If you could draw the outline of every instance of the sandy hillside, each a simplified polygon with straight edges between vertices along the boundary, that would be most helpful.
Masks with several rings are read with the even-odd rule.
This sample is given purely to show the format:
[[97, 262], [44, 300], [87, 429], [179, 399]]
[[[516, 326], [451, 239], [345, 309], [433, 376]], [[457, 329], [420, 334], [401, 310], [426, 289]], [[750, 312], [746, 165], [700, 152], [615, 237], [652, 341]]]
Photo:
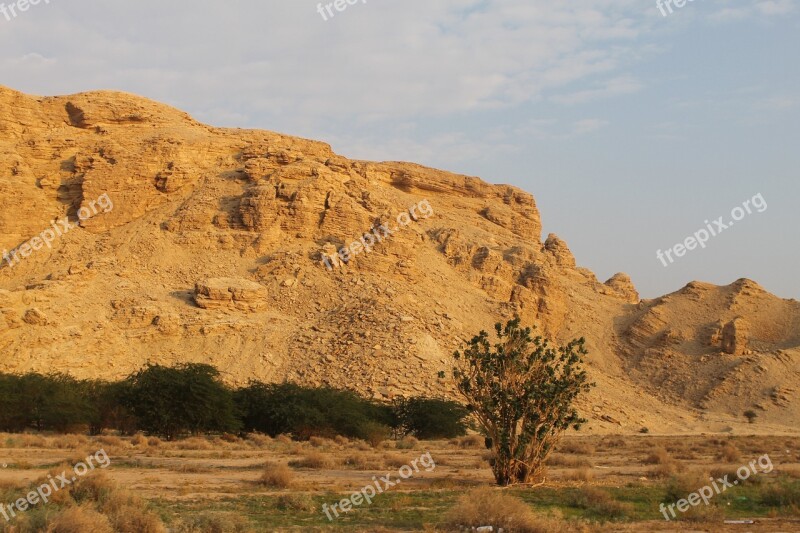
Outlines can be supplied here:
[[[383, 399], [399, 394], [441, 394], [448, 387], [435, 376], [448, 365], [449, 354], [465, 339], [501, 318], [517, 315], [559, 340], [585, 335], [590, 349], [589, 366], [598, 386], [582, 406], [593, 432], [637, 431], [643, 426], [655, 433], [690, 431], [783, 432], [799, 426], [800, 303], [772, 296], [751, 280], [739, 280], [724, 288], [696, 282], [669, 296], [641, 301], [630, 278], [620, 273], [604, 283], [576, 263], [566, 244], [553, 234], [544, 239], [534, 196], [519, 189], [410, 164], [352, 161], [333, 153], [329, 145], [266, 131], [219, 129], [200, 124], [181, 111], [132, 95], [107, 91], [43, 99], [0, 88], [0, 250], [25, 249], [29, 256], [3, 259], [0, 278], [0, 371], [66, 371], [80, 377], [118, 378], [147, 363], [208, 362], [222, 369], [233, 384], [253, 378], [346, 386]], [[335, 251], [382, 224], [381, 242], [336, 266]], [[758, 411], [757, 424], [747, 425], [742, 414], [747, 408]], [[60, 236], [64, 216], [73, 227]], [[48, 236], [48, 245], [30, 239]]]

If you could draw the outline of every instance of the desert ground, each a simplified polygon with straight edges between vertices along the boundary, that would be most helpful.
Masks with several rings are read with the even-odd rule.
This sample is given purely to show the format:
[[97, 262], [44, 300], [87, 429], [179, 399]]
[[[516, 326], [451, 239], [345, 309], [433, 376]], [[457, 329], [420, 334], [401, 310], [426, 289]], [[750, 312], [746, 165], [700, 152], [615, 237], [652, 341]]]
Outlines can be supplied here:
[[[10, 503], [46, 477], [47, 472], [72, 472], [72, 466], [102, 449], [110, 460], [107, 467], [97, 466], [76, 483], [99, 479], [101, 487], [114, 486], [135, 504], [126, 513], [148, 513], [172, 531], [246, 532], [251, 531], [361, 531], [365, 532], [458, 531], [483, 520], [489, 526], [495, 518], [480, 508], [481, 499], [491, 495], [511, 496], [525, 502], [536, 520], [517, 531], [791, 531], [800, 530], [800, 440], [796, 437], [687, 435], [567, 436], [548, 460], [548, 477], [542, 486], [495, 489], [482, 437], [476, 435], [445, 441], [389, 440], [373, 446], [363, 441], [314, 438], [305, 443], [259, 435], [192, 438], [171, 442], [139, 435], [134, 437], [66, 435], [60, 436], [2, 434], [0, 440], [3, 502]], [[737, 469], [767, 455], [773, 469], [756, 467], [758, 473], [686, 513], [679, 521], [666, 521], [659, 511], [659, 503], [697, 491], [710, 477], [736, 479]], [[336, 518], [329, 520], [322, 510], [389, 474], [397, 481], [399, 469], [428, 453], [431, 461], [410, 477]], [[20, 513], [21, 524], [30, 523], [73, 503], [63, 494], [48, 504]], [[507, 518], [515, 511], [495, 508], [495, 514]], [[3, 524], [0, 531], [26, 531]]]

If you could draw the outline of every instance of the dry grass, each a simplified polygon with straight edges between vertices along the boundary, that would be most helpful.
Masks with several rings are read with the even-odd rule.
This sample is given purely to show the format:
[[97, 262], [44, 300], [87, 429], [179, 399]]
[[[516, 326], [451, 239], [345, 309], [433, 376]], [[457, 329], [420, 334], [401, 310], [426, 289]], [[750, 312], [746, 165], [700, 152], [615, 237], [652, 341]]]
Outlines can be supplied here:
[[[90, 532], [95, 533], [166, 533], [167, 529], [157, 515], [149, 511], [146, 504], [127, 490], [121, 489], [103, 473], [97, 472], [81, 478], [66, 489], [54, 492], [50, 497], [47, 507], [43, 507], [44, 512], [20, 514], [17, 524], [8, 529], [0, 525], [0, 531], [17, 532], [78, 533]], [[63, 465], [50, 471], [48, 475], [53, 476], [60, 474], [68, 467]], [[47, 482], [48, 478], [41, 478], [30, 487], [35, 487]]]
[[560, 523], [553, 520], [544, 520], [537, 517], [528, 505], [521, 500], [505, 493], [500, 490], [484, 487], [471, 491], [460, 498], [456, 504], [446, 515], [446, 521], [450, 531], [462, 531], [466, 528], [475, 528], [485, 526], [493, 526], [495, 531], [502, 527], [505, 533], [555, 533], [567, 530], [564, 523]]
[[273, 439], [267, 435], [265, 435], [258, 433], [251, 433], [246, 436], [246, 441], [249, 442], [253, 446], [260, 449], [270, 448], [274, 443], [274, 439]]
[[172, 524], [171, 531], [174, 533], [254, 533], [255, 531], [244, 517], [237, 513], [229, 512], [206, 512], [200, 514], [185, 518], [176, 523]]
[[564, 474], [563, 478], [568, 481], [573, 481], [588, 482], [594, 480], [594, 472], [589, 468], [582, 468], [575, 470], [570, 470]]
[[95, 437], [95, 441], [105, 446], [111, 446], [121, 448], [125, 447], [129, 444], [119, 437], [111, 435], [102, 435]]
[[586, 458], [554, 453], [547, 458], [546, 463], [549, 466], [560, 466], [568, 468], [588, 468], [592, 466], [590, 462]]
[[572, 500], [571, 504], [576, 507], [589, 510], [606, 519], [617, 519], [622, 518], [633, 508], [628, 504], [617, 501], [606, 491], [596, 487], [585, 487], [575, 494]]
[[608, 449], [620, 448], [624, 448], [626, 445], [626, 441], [621, 437], [607, 437], [602, 440], [600, 444], [604, 447]]
[[109, 518], [94, 510], [88, 505], [85, 506], [68, 508], [57, 516], [50, 524], [47, 530], [50, 533], [115, 533]]
[[[408, 464], [409, 463], [409, 459], [399, 454], [384, 454], [384, 464], [389, 467], [394, 468], [399, 468]], [[436, 462], [440, 465], [442, 465], [445, 463]]]
[[286, 494], [278, 497], [276, 504], [277, 508], [282, 511], [288, 511], [313, 512], [316, 510], [316, 506], [310, 496], [302, 494]]
[[346, 456], [342, 464], [347, 468], [354, 470], [361, 471], [382, 470], [385, 468], [385, 464], [382, 458], [370, 454], [360, 453]]
[[281, 463], [269, 462], [265, 464], [263, 473], [259, 480], [259, 483], [264, 486], [271, 488], [280, 488], [282, 489], [291, 487], [294, 483], [294, 474], [289, 467]]
[[53, 447], [61, 449], [75, 449], [88, 444], [89, 440], [85, 435], [63, 435], [54, 438], [51, 443]]
[[110, 518], [115, 533], [166, 533], [166, 528], [156, 515], [148, 511], [143, 501], [128, 491], [120, 489], [117, 485], [103, 474], [98, 474], [84, 478], [71, 489], [71, 493], [76, 502], [95, 502], [99, 511]]
[[665, 465], [674, 462], [674, 460], [670, 454], [666, 449], [662, 447], [658, 447], [649, 452], [645, 458], [643, 462], [650, 465]]
[[289, 466], [296, 468], [321, 469], [330, 469], [337, 465], [334, 459], [327, 455], [319, 452], [312, 452], [299, 459], [290, 461]]
[[213, 450], [214, 446], [207, 439], [200, 437], [193, 437], [181, 440], [171, 444], [177, 449], [182, 450]]
[[719, 452], [718, 459], [731, 463], [739, 462], [741, 459], [741, 452], [738, 447], [731, 443], [727, 443]]
[[[689, 471], [672, 477], [667, 484], [664, 498], [662, 501], [667, 504], [671, 504], [688, 497], [688, 495], [696, 491], [709, 484], [709, 475], [701, 470], [691, 470]], [[716, 505], [713, 499], [709, 505], [702, 504], [695, 506], [690, 506], [686, 512], [677, 514], [679, 520], [699, 522], [708, 522], [721, 520], [724, 516], [724, 512]]]
[[419, 443], [418, 439], [412, 436], [407, 436], [402, 439], [396, 442], [395, 445], [396, 449], [407, 450], [415, 449]]
[[317, 448], [335, 448], [336, 444], [333, 440], [325, 438], [313, 436], [308, 441], [311, 446]]
[[485, 438], [481, 435], [474, 434], [450, 440], [450, 444], [461, 449], [486, 449]]
[[595, 448], [591, 444], [587, 442], [577, 441], [572, 441], [561, 445], [558, 450], [559, 452], [564, 453], [582, 455], [591, 455], [595, 453]]
[[677, 463], [672, 462], [668, 462], [656, 466], [648, 471], [648, 477], [651, 477], [655, 479], [665, 479], [675, 475], [678, 471]]

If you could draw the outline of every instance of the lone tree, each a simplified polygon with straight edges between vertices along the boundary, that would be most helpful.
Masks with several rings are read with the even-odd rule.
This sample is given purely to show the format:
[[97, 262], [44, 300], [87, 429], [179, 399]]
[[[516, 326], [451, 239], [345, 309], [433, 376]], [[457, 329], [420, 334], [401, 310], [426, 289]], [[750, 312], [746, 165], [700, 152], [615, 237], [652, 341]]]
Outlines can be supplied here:
[[751, 410], [748, 410], [743, 413], [746, 418], [747, 418], [749, 423], [753, 424], [758, 415], [755, 411]]
[[595, 385], [587, 383], [587, 375], [582, 366], [582, 356], [586, 355], [583, 338], [574, 340], [562, 347], [553, 347], [541, 336], [531, 337], [531, 328], [520, 328], [520, 319], [513, 319], [504, 326], [500, 323], [495, 326], [498, 342], [492, 346], [485, 330], [472, 339], [463, 351], [454, 353], [455, 362], [453, 373], [457, 389], [464, 398], [486, 435], [488, 445], [495, 451], [492, 466], [496, 482], [502, 486], [531, 483], [543, 478], [545, 460], [558, 442], [563, 431], [571, 427], [577, 430], [586, 420], [579, 417], [574, 405], [575, 399]]

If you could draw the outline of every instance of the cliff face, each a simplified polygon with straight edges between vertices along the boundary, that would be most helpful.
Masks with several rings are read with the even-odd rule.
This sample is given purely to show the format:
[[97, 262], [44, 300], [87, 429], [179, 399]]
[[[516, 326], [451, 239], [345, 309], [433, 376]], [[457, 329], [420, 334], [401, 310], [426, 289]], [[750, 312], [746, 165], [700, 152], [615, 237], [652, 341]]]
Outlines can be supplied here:
[[[699, 419], [697, 408], [726, 418], [739, 404], [760, 405], [768, 422], [796, 423], [800, 415], [781, 405], [796, 400], [796, 374], [783, 372], [797, 361], [800, 342], [800, 309], [797, 302], [780, 300], [747, 280], [724, 288], [696, 284], [657, 301], [641, 302], [630, 278], [622, 273], [603, 283], [577, 265], [567, 245], [553, 234], [542, 242], [540, 217], [533, 196], [519, 189], [410, 164], [352, 161], [333, 153], [328, 144], [262, 131], [221, 129], [199, 124], [185, 113], [129, 94], [102, 92], [41, 99], [0, 87], [0, 250], [14, 250], [0, 269], [0, 371], [67, 371], [82, 377], [120, 377], [148, 362], [208, 361], [222, 369], [231, 382], [242, 383], [251, 378], [347, 386], [380, 398], [405, 393], [439, 394], [447, 387], [435, 377], [461, 342], [500, 319], [517, 315], [559, 341], [582, 335], [589, 339], [591, 372], [599, 385], [584, 407], [599, 429], [619, 430], [601, 414], [636, 429], [658, 411]], [[758, 390], [750, 390], [736, 377], [753, 371], [758, 377]]]

